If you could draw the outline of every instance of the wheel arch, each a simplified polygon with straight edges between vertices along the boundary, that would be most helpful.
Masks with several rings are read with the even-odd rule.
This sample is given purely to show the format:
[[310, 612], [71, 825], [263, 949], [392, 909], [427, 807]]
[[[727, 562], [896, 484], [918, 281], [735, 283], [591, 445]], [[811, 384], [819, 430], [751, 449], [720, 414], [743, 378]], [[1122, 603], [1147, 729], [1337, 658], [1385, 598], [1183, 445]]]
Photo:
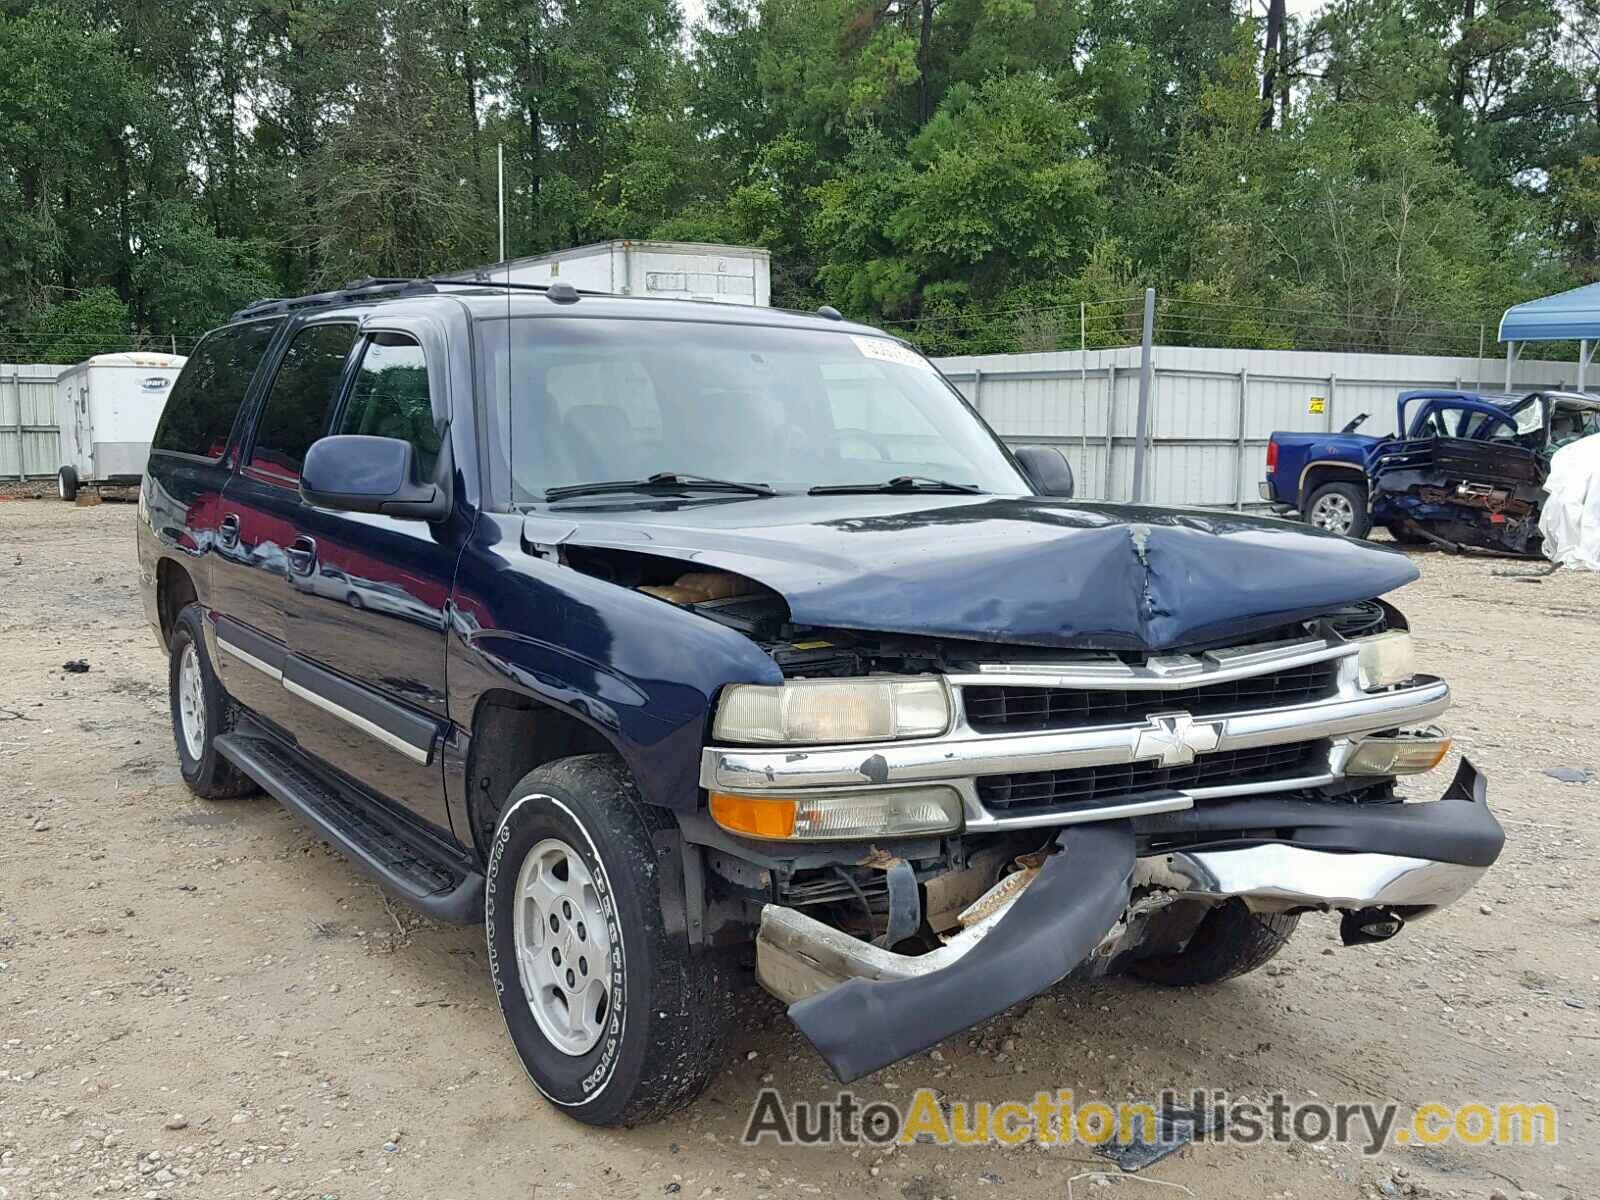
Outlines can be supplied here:
[[500, 687], [483, 693], [475, 704], [465, 771], [467, 817], [473, 844], [485, 856], [502, 808], [514, 784], [531, 770], [561, 758], [590, 753], [616, 754], [628, 762], [620, 747], [605, 732], [573, 713], [519, 691]]
[[1358, 464], [1333, 461], [1319, 461], [1307, 465], [1300, 477], [1298, 492], [1298, 506], [1303, 513], [1310, 497], [1317, 489], [1328, 483], [1341, 482], [1356, 484], [1365, 492], [1369, 491], [1369, 484], [1365, 469]]
[[170, 648], [171, 637], [178, 615], [186, 605], [198, 601], [198, 594], [193, 578], [182, 564], [169, 557], [162, 557], [156, 565], [156, 606], [159, 628], [163, 647]]

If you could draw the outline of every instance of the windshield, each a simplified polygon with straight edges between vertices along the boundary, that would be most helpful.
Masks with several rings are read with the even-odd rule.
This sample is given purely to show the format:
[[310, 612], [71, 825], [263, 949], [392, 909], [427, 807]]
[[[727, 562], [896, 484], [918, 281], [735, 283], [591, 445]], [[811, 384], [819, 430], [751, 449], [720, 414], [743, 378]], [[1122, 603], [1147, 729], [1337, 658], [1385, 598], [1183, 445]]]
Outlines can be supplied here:
[[514, 504], [541, 501], [549, 489], [610, 481], [643, 480], [660, 473], [767, 484], [776, 490], [801, 492], [816, 486], [881, 483], [904, 476], [925, 477], [1004, 494], [1028, 494], [1031, 490], [1003, 452], [996, 438], [925, 359], [890, 339], [831, 331], [685, 321], [539, 317], [479, 320], [476, 324], [485, 393], [491, 398], [498, 470]]

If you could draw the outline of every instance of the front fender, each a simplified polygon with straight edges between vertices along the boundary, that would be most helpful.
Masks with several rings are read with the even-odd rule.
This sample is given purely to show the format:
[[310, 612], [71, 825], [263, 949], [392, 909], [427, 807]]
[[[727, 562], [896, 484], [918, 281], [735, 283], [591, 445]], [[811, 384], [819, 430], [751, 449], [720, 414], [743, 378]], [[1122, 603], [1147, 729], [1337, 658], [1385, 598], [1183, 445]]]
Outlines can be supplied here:
[[552, 560], [528, 554], [492, 520], [488, 538], [473, 537], [458, 568], [449, 656], [450, 711], [455, 722], [469, 729], [479, 699], [489, 690], [511, 690], [568, 714], [594, 728], [626, 762], [645, 800], [681, 812], [698, 806], [699, 759], [718, 689], [733, 682], [777, 683], [782, 675], [773, 659], [743, 635], [654, 597], [589, 576]]

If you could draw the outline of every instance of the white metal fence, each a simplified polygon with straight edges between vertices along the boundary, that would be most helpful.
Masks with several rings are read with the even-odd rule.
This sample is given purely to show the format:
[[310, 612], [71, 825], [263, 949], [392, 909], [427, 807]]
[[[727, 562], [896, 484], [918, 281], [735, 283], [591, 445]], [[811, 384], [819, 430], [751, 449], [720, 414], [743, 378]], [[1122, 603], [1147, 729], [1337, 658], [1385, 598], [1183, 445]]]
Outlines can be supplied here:
[[[1505, 387], [1504, 360], [1381, 354], [1162, 347], [1153, 347], [1154, 372], [1143, 499], [1150, 503], [1241, 507], [1260, 503], [1256, 485], [1264, 476], [1264, 448], [1272, 431], [1334, 431], [1362, 412], [1371, 414], [1361, 432], [1383, 434], [1395, 431], [1395, 399], [1403, 390], [1434, 387], [1499, 392]], [[1120, 349], [952, 357], [934, 360], [1009, 444], [1059, 444], [1072, 463], [1081, 497], [1131, 500], [1141, 352], [1136, 346]], [[1576, 363], [1530, 361], [1517, 363], [1513, 391], [1575, 386]]]
[[[1263, 476], [1264, 448], [1272, 430], [1335, 431], [1360, 412], [1371, 414], [1362, 432], [1393, 432], [1395, 399], [1402, 390], [1431, 387], [1499, 391], [1504, 387], [1504, 360], [1379, 354], [1156, 347], [1144, 499], [1154, 503], [1241, 507], [1258, 503], [1257, 483]], [[1131, 500], [1141, 350], [1135, 346], [1120, 349], [954, 357], [934, 360], [1008, 443], [1056, 443], [1069, 455], [1082, 497]], [[0, 363], [0, 479], [53, 476], [61, 464], [55, 406], [55, 381], [65, 365]], [[1525, 361], [1517, 363], [1513, 390], [1575, 385], [1576, 363]]]
[[54, 382], [67, 366], [47, 364], [0, 364], [0, 480], [54, 476], [61, 465]]

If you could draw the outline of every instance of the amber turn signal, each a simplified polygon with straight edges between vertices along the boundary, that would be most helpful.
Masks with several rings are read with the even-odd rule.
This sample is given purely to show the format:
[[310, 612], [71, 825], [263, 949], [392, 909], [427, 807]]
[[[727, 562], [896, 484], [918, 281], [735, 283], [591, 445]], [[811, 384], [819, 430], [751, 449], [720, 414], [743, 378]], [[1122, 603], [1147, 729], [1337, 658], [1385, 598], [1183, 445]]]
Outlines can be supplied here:
[[769, 799], [734, 795], [712, 791], [709, 797], [710, 814], [717, 824], [728, 831], [754, 837], [772, 839], [786, 839], [794, 837], [797, 803], [794, 799]]

